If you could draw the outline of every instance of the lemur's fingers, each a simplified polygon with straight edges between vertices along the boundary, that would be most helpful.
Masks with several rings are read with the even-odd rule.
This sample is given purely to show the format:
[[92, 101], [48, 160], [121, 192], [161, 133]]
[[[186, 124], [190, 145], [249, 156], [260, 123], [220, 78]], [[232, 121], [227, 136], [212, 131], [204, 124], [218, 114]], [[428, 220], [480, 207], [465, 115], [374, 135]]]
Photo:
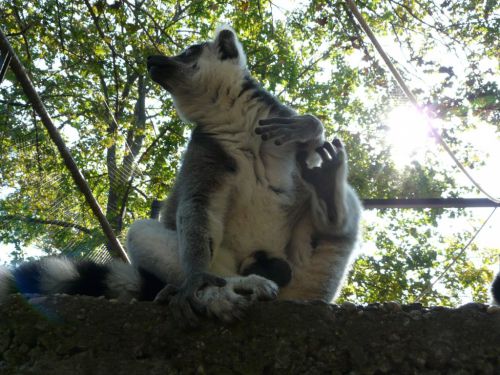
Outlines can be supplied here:
[[255, 133], [257, 134], [261, 134], [273, 131], [275, 130], [282, 129], [283, 127], [282, 125], [278, 125], [274, 124], [276, 125], [264, 125], [259, 127], [255, 129]]
[[340, 140], [336, 138], [330, 143], [328, 141], [324, 143], [322, 147], [328, 152], [331, 157], [331, 158], [330, 162], [341, 163], [346, 159], [346, 156], [344, 148]]
[[281, 129], [271, 130], [273, 129], [266, 129], [266, 131], [257, 133], [257, 134], [261, 134], [261, 138], [265, 141], [274, 138], [283, 133], [283, 130]]
[[292, 132], [288, 132], [284, 131], [286, 132], [282, 132], [282, 134], [275, 139], [274, 143], [279, 146], [288, 143], [295, 141], [297, 140], [294, 137]]
[[157, 294], [154, 300], [155, 303], [162, 304], [168, 304], [174, 295], [178, 292], [178, 288], [172, 284], [168, 284]]
[[281, 128], [279, 128], [275, 130], [268, 131], [261, 135], [262, 140], [264, 141], [274, 139], [279, 139], [278, 145], [293, 140], [293, 132], [289, 130]]
[[169, 305], [169, 309], [171, 312], [175, 320], [176, 321], [183, 325], [193, 327], [197, 326], [199, 323], [199, 318], [193, 310], [190, 303], [187, 298], [179, 298], [179, 296], [175, 296], [171, 301]]
[[347, 158], [344, 146], [341, 141], [337, 138], [335, 138], [332, 142], [332, 143], [336, 148], [336, 154], [337, 152], [336, 158], [339, 162], [343, 162]]
[[333, 145], [329, 142], [325, 142], [323, 145], [323, 147], [329, 154], [332, 159], [337, 155], [337, 151]]
[[262, 125], [281, 124], [291, 124], [295, 122], [295, 118], [291, 117], [271, 117], [273, 118], [268, 118], [259, 120], [259, 125], [264, 126]]
[[219, 287], [224, 287], [226, 284], [227, 283], [225, 279], [221, 277], [215, 276], [217, 275], [208, 274], [204, 274], [203, 278], [205, 278], [203, 280], [206, 285], [211, 285]]

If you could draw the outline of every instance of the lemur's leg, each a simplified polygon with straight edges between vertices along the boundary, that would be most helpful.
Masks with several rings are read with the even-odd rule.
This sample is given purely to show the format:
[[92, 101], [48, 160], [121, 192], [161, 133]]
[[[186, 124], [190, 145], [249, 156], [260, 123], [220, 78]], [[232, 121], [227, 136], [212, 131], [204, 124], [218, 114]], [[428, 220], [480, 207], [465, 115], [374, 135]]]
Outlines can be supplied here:
[[[180, 202], [177, 211], [178, 265], [183, 271], [183, 277], [182, 282], [168, 285], [157, 295], [156, 302], [168, 304], [176, 320], [188, 325], [196, 325], [198, 321], [198, 314], [211, 316], [213, 315], [229, 321], [229, 316], [236, 317], [242, 315], [242, 309], [246, 308], [248, 304], [259, 298], [275, 298], [277, 288], [272, 281], [260, 277], [257, 282], [252, 278], [242, 278], [239, 289], [246, 291], [242, 295], [238, 295], [238, 290], [229, 282], [231, 278], [224, 278], [209, 272], [210, 266], [220, 249], [223, 233], [224, 217], [229, 194], [229, 184], [209, 193], [209, 197], [202, 194], [190, 194]], [[211, 174], [199, 175], [198, 180], [212, 178]], [[198, 183], [194, 188], [206, 188], [208, 184]], [[236, 265], [232, 274], [237, 275]]]
[[169, 304], [174, 316], [179, 322], [194, 325], [198, 322], [195, 312], [210, 316], [214, 316], [225, 321], [229, 321], [242, 316], [244, 310], [256, 300], [274, 299], [277, 295], [278, 287], [273, 281], [256, 275], [244, 274], [248, 277], [232, 277], [222, 278], [204, 272], [200, 278], [202, 282], [196, 282], [197, 277], [187, 277], [181, 265], [178, 244], [178, 235], [176, 231], [165, 228], [164, 224], [154, 220], [139, 220], [130, 227], [127, 237], [127, 250], [135, 269], [148, 271], [165, 282], [166, 286], [156, 296], [156, 302]]
[[273, 141], [276, 146], [285, 145], [292, 142], [304, 145], [309, 149], [318, 147], [322, 145], [324, 141], [324, 127], [319, 119], [312, 115], [300, 115], [302, 116], [268, 118], [259, 121], [259, 127], [255, 129], [256, 134], [260, 135], [264, 141]]
[[306, 155], [300, 153], [297, 158], [304, 179], [313, 191], [311, 195], [311, 207], [308, 214], [294, 228], [289, 250], [290, 261], [293, 272], [292, 282], [280, 292], [280, 298], [321, 299], [328, 301], [337, 294], [347, 271], [358, 236], [361, 205], [356, 195], [347, 182], [347, 158], [342, 143], [336, 139], [332, 143], [326, 142], [317, 151], [322, 160], [322, 166], [310, 169], [305, 162]]
[[[279, 164], [273, 168], [290, 168], [291, 177], [296, 174], [296, 164], [295, 157], [299, 149], [309, 161], [320, 161], [315, 149], [324, 144], [324, 127], [320, 120], [311, 115], [288, 117], [276, 117], [259, 120], [259, 126], [255, 130], [256, 134], [261, 136], [263, 143], [262, 153], [267, 160], [267, 164], [271, 166], [277, 159]], [[241, 262], [239, 273], [243, 275], [257, 274], [273, 281], [282, 288], [290, 282], [292, 271], [286, 259], [273, 257], [268, 254], [263, 250], [259, 250]]]

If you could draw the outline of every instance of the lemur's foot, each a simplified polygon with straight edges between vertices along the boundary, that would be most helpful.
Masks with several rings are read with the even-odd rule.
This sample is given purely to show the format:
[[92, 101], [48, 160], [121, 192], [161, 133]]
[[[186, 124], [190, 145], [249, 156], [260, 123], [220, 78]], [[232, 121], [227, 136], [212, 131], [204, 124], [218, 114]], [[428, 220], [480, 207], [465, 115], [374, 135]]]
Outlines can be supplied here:
[[338, 168], [344, 168], [347, 163], [347, 158], [346, 154], [345, 149], [342, 143], [338, 138], [334, 138], [332, 142], [327, 141], [320, 147], [315, 150], [320, 156], [324, 164], [325, 162], [325, 167], [330, 167], [335, 166]]
[[330, 222], [342, 222], [345, 215], [345, 187], [347, 183], [347, 156], [343, 145], [337, 138], [331, 142], [327, 142], [315, 149], [322, 161], [320, 167], [308, 168], [306, 161], [307, 153], [298, 153], [297, 158], [301, 171], [302, 178], [307, 182], [313, 186], [319, 198], [327, 204], [328, 218]]
[[271, 300], [276, 298], [278, 291], [278, 286], [272, 281], [256, 275], [252, 275], [244, 277], [231, 277], [223, 279], [209, 274], [201, 274], [201, 277], [196, 277], [179, 288], [169, 285], [159, 292], [155, 300], [158, 303], [167, 303], [175, 319], [184, 325], [193, 327], [199, 325], [199, 316], [213, 316], [225, 322], [229, 322], [242, 317], [246, 309], [257, 300]]
[[278, 293], [278, 286], [272, 281], [256, 275], [250, 275], [245, 277], [232, 277], [226, 278], [227, 284], [223, 287], [209, 287], [199, 290], [197, 294], [197, 299], [205, 306], [209, 316], [213, 316], [225, 322], [230, 322], [236, 319], [241, 319], [246, 309], [255, 302], [261, 300], [271, 300], [276, 298]]
[[197, 295], [199, 291], [210, 287], [217, 288], [226, 286], [225, 279], [206, 273], [198, 273], [189, 277], [179, 288], [172, 285], [168, 285], [158, 293], [154, 301], [158, 303], [168, 304], [169, 308], [173, 314], [174, 318], [182, 324], [189, 326], [196, 326], [199, 322], [198, 315], [207, 315], [207, 307], [203, 302], [199, 300]]
[[256, 134], [261, 135], [263, 141], [273, 141], [277, 145], [283, 145], [292, 142], [298, 142], [305, 143], [316, 140], [321, 140], [323, 132], [323, 125], [319, 119], [311, 115], [304, 115], [300, 116], [267, 118], [259, 121], [260, 127], [255, 129]]
[[309, 168], [306, 163], [306, 153], [300, 153], [297, 155], [297, 159], [301, 168], [302, 176], [306, 181], [313, 185], [317, 189], [320, 196], [326, 194], [337, 186], [341, 186], [346, 178], [347, 166], [347, 156], [343, 145], [339, 139], [335, 138], [331, 143], [327, 141], [321, 146], [315, 149], [322, 161], [321, 165], [319, 167]]

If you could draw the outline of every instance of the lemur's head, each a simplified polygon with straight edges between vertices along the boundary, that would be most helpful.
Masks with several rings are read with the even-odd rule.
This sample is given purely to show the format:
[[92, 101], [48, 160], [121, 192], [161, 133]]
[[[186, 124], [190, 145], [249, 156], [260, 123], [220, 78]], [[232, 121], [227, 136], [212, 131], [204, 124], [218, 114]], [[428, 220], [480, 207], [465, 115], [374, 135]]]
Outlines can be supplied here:
[[151, 78], [170, 93], [178, 110], [187, 120], [195, 122], [203, 120], [203, 114], [217, 106], [222, 111], [232, 97], [236, 96], [241, 87], [239, 83], [243, 80], [247, 73], [246, 66], [246, 57], [235, 33], [230, 27], [224, 26], [217, 29], [214, 40], [190, 46], [180, 54], [173, 57], [158, 55], [148, 57], [147, 67]]

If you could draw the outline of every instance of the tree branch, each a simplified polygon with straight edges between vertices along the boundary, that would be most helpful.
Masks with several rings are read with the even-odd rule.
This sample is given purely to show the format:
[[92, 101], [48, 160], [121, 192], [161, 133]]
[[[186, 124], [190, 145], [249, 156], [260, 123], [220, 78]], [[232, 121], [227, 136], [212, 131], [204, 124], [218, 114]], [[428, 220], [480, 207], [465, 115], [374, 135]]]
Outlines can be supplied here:
[[26, 103], [17, 102], [6, 100], [4, 100], [0, 99], [0, 104], [3, 104], [13, 106], [26, 108], [30, 107], [30, 104]]
[[138, 71], [134, 65], [130, 63], [127, 59], [118, 53], [116, 51], [113, 45], [108, 42], [105, 34], [99, 24], [99, 21], [96, 14], [94, 12], [88, 0], [84, 0], [85, 3], [87, 7], [92, 18], [94, 24], [100, 36], [103, 41], [108, 47], [112, 52], [114, 55], [122, 59], [134, 72], [138, 73]]
[[61, 136], [57, 130], [33, 84], [28, 76], [24, 67], [10, 44], [0, 28], [0, 49], [8, 52], [12, 57], [11, 64], [11, 68], [37, 113], [48, 132], [51, 139], [57, 147], [60, 154], [75, 183], [85, 197], [86, 201], [99, 221], [101, 227], [109, 242], [108, 248], [113, 255], [121, 257], [125, 261], [130, 263], [128, 256], [118, 240], [112, 228], [103, 213], [89, 186], [65, 144]]
[[19, 216], [13, 215], [5, 215], [0, 217], [1, 221], [21, 221], [29, 223], [41, 224], [46, 225], [52, 225], [61, 227], [70, 228], [76, 229], [82, 232], [87, 234], [91, 234], [91, 230], [85, 227], [75, 223], [71, 223], [58, 220], [48, 220], [39, 218]]

